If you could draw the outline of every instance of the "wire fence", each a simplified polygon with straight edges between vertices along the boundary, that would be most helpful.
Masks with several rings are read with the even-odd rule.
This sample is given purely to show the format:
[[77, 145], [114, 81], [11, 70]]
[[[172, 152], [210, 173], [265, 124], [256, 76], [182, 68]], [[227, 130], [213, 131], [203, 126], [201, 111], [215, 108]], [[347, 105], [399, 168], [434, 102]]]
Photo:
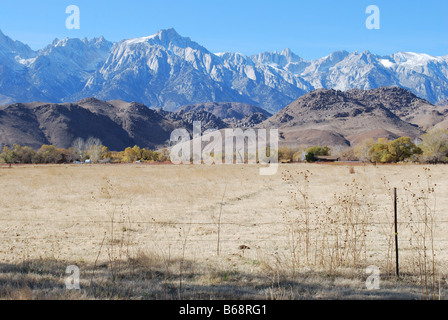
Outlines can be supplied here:
[[[17, 222], [40, 223], [44, 222], [65, 223], [100, 223], [111, 223], [111, 220], [69, 220], [47, 219], [30, 219], [22, 218], [24, 219], [10, 218], [0, 218], [0, 221], [7, 222]], [[168, 225], [216, 225], [219, 223], [213, 222], [183, 222], [161, 221], [150, 221], [134, 220], [118, 221], [114, 220], [113, 223], [116, 224], [130, 223], [134, 224], [138, 224], [161, 225], [161, 226]], [[225, 225], [231, 225], [245, 227], [252, 227], [270, 225], [285, 225], [289, 224], [288, 222], [278, 221], [273, 221], [271, 222], [257, 222], [251, 223], [227, 222], [221, 222], [218, 224]], [[354, 222], [349, 225], [380, 225], [393, 226], [393, 223], [383, 222]], [[400, 222], [399, 220], [398, 224], [404, 225], [413, 224], [428, 224], [428, 221], [410, 221]], [[448, 220], [438, 220], [431, 223], [437, 224], [448, 223]]]
[[[242, 228], [256, 229], [260, 227], [273, 226], [283, 226], [285, 229], [279, 232], [269, 234], [267, 238], [245, 236], [243, 233], [236, 238], [225, 238], [225, 233], [220, 240], [222, 242], [244, 241], [265, 242], [271, 241], [276, 242], [286, 241], [289, 236], [285, 228], [291, 227], [291, 223], [280, 221], [257, 222], [251, 223], [229, 222], [184, 222], [162, 221], [126, 220], [96, 220], [98, 219], [86, 220], [32, 219], [0, 218], [0, 222], [16, 223], [39, 224], [47, 223], [54, 224], [84, 225], [95, 224], [121, 226], [128, 225], [146, 225], [162, 227], [179, 227], [208, 226], [212, 227], [223, 226], [234, 226]], [[376, 239], [368, 239], [367, 242], [374, 243], [383, 243], [390, 239], [377, 239], [382, 236], [389, 237], [395, 233], [392, 230], [393, 226], [393, 222], [355, 222], [344, 225], [356, 226], [386, 226], [391, 228], [390, 232], [386, 232], [382, 230], [381, 234], [375, 234]], [[35, 240], [58, 241], [59, 238], [53, 239], [48, 235], [39, 237], [35, 236], [28, 236], [0, 235], [0, 239]], [[63, 238], [64, 240], [97, 241], [103, 239], [96, 236], [90, 237], [74, 237], [71, 235]], [[402, 227], [400, 234], [405, 234], [407, 230], [403, 230], [403, 226], [407, 226], [410, 224], [428, 224], [428, 221], [407, 221], [405, 222], [398, 222], [398, 225]], [[190, 237], [188, 241], [195, 242], [204, 242], [217, 241], [213, 239], [198, 239], [194, 237], [203, 235], [188, 234]], [[153, 239], [149, 240], [139, 239], [138, 242], [172, 242], [174, 239]], [[326, 238], [313, 238], [314, 241], [337, 241], [328, 237]], [[448, 220], [432, 221], [433, 225], [447, 224]], [[448, 239], [433, 239], [434, 242], [439, 242], [443, 243], [448, 242]], [[401, 243], [409, 243], [409, 238], [397, 240]], [[307, 231], [316, 231], [320, 229], [315, 227], [309, 227]], [[143, 236], [149, 233], [142, 231], [137, 234]], [[213, 237], [213, 233], [206, 236]], [[233, 230], [234, 234], [237, 231]]]

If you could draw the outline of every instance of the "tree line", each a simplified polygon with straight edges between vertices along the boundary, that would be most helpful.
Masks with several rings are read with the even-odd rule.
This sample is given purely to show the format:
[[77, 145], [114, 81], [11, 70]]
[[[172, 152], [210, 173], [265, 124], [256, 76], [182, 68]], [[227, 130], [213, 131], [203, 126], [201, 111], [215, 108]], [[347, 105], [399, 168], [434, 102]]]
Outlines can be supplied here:
[[[380, 163], [416, 162], [425, 163], [448, 163], [448, 129], [433, 129], [414, 141], [409, 137], [402, 137], [392, 140], [381, 138], [377, 140], [367, 139], [352, 147], [342, 148], [323, 146], [303, 146], [295, 149], [288, 147], [279, 147], [278, 152], [279, 162], [297, 162], [301, 161], [312, 162], [317, 161], [319, 156], [338, 156], [341, 160]], [[5, 145], [0, 156], [0, 163], [15, 164], [42, 164], [83, 162], [100, 163], [122, 163], [145, 162], [165, 162], [170, 161], [169, 149], [163, 149], [158, 151], [138, 147], [140, 146], [129, 147], [121, 151], [111, 151], [96, 138], [90, 138], [86, 139], [78, 138], [73, 143], [72, 147], [65, 149], [56, 147], [52, 145], [43, 145], [37, 151], [27, 146], [14, 145], [10, 148]]]
[[287, 147], [283, 147], [279, 149], [279, 161], [284, 162], [293, 162], [300, 161], [313, 162], [317, 161], [319, 156], [338, 156], [341, 160], [352, 161], [358, 161], [376, 163], [388, 163], [409, 162], [430, 163], [434, 164], [441, 163], [448, 163], [448, 129], [433, 129], [413, 141], [410, 137], [402, 137], [392, 140], [381, 138], [375, 141], [374, 139], [367, 139], [352, 147], [342, 148], [335, 147], [331, 149], [327, 146], [318, 146], [308, 147], [304, 146], [294, 149]]
[[13, 164], [47, 164], [70, 163], [129, 163], [138, 161], [153, 162], [162, 162], [169, 161], [169, 154], [167, 149], [163, 149], [159, 151], [152, 150], [136, 146], [127, 148], [121, 151], [111, 151], [97, 138], [91, 137], [85, 140], [81, 138], [77, 138], [73, 143], [71, 147], [67, 149], [63, 148], [58, 148], [52, 145], [43, 145], [37, 150], [27, 146], [22, 146], [15, 143], [12, 147], [4, 146], [0, 155], [0, 163]]

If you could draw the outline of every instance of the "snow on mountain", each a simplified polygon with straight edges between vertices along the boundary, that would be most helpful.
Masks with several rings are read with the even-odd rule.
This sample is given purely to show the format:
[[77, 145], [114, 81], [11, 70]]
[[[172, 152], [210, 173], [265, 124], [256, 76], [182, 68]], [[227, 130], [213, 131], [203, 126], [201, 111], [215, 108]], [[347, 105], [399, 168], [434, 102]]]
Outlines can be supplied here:
[[54, 55], [54, 60], [66, 60], [85, 71], [94, 71], [104, 63], [108, 56], [113, 44], [102, 37], [89, 40], [85, 38], [81, 40], [79, 39], [71, 39], [67, 38], [62, 40], [55, 39], [53, 43], [40, 51], [39, 56], [49, 56]]
[[436, 57], [425, 54], [421, 54], [409, 52], [400, 52], [391, 55], [390, 59], [394, 64], [391, 68], [397, 80], [398, 85], [408, 89], [418, 96], [434, 103], [441, 100], [446, 99], [448, 91], [448, 59], [446, 57]]
[[388, 86], [398, 86], [408, 89], [417, 95], [434, 103], [442, 99], [448, 95], [448, 80], [447, 57], [435, 57], [425, 54], [409, 53], [397, 53], [386, 57], [373, 54], [368, 51], [350, 53], [346, 51], [338, 51], [317, 60], [306, 61], [287, 49], [280, 52], [269, 52], [251, 56], [249, 62], [246, 56], [239, 54], [219, 54], [234, 68], [250, 76], [247, 72], [248, 68], [253, 68], [262, 74], [257, 77], [257, 81], [264, 81], [267, 85], [277, 89], [281, 87], [277, 81], [281, 79], [307, 92], [320, 88], [341, 90], [362, 89], [371, 89]]
[[224, 101], [239, 101], [252, 102], [249, 98], [241, 96], [229, 86], [229, 81], [232, 77], [232, 72], [223, 66], [220, 58], [203, 47], [187, 38], [182, 37], [173, 29], [159, 31], [155, 36], [126, 40], [121, 41], [113, 46], [106, 61], [88, 81], [84, 89], [78, 96], [94, 96], [98, 98], [111, 100], [116, 99], [139, 101], [153, 107], [164, 107], [168, 110], [174, 110], [181, 106], [193, 102]]
[[55, 40], [52, 44], [39, 51], [34, 51], [19, 41], [14, 41], [0, 33], [0, 103], [17, 101], [24, 102], [39, 101], [62, 102], [66, 97], [81, 91], [90, 77], [106, 60], [113, 43], [106, 41], [103, 37], [90, 40], [71, 39]]
[[113, 44], [102, 38], [89, 40], [71, 39], [55, 40], [52, 44], [41, 50], [33, 63], [29, 66], [28, 81], [36, 88], [45, 95], [46, 99], [50, 101], [65, 101], [66, 97], [73, 95], [82, 90], [90, 77], [105, 61]]
[[382, 65], [386, 68], [393, 68], [394, 66], [394, 62], [390, 61], [392, 60], [386, 59], [381, 59], [379, 60]]
[[266, 52], [250, 56], [235, 52], [212, 53], [204, 47], [188, 38], [180, 35], [173, 29], [167, 29], [150, 36], [124, 40], [114, 44], [101, 37], [97, 39], [58, 39], [42, 50], [34, 51], [24, 44], [11, 39], [0, 32], [0, 103], [18, 101], [22, 102], [40, 100], [55, 102], [75, 101], [91, 96], [105, 100], [116, 100], [137, 101], [155, 108], [161, 107], [173, 111], [184, 105], [209, 102], [237, 102], [253, 104], [274, 113], [304, 94], [318, 88], [344, 90], [357, 89], [371, 89], [386, 86], [396, 86], [408, 89], [418, 96], [433, 103], [448, 98], [448, 56], [439, 57], [409, 52], [399, 52], [386, 57], [367, 52], [357, 52], [337, 51], [317, 60], [307, 61], [288, 49], [281, 51]]
[[[72, 99], [79, 99], [85, 96], [94, 96], [100, 99], [121, 99], [133, 101], [139, 101], [151, 107], [163, 107], [167, 110], [175, 110], [183, 105], [215, 101], [232, 101], [259, 105], [268, 110], [278, 110], [279, 106], [290, 102], [306, 91], [278, 76], [275, 71], [271, 72], [257, 68], [250, 58], [235, 53], [214, 54], [190, 39], [179, 35], [174, 29], [160, 31], [153, 36], [134, 39], [124, 40], [114, 45], [106, 62], [88, 81], [83, 91]], [[284, 87], [280, 92], [279, 87]]]
[[26, 45], [18, 41], [15, 41], [5, 35], [0, 30], [0, 104], [6, 104], [23, 99], [27, 100], [41, 97], [38, 92], [33, 92], [32, 86], [28, 83], [26, 78], [27, 70], [27, 65], [29, 65], [38, 54]]
[[14, 60], [19, 63], [25, 64], [27, 60], [34, 58], [36, 54], [30, 47], [18, 41], [13, 40], [7, 36], [3, 34], [0, 29], [0, 56], [4, 62], [4, 59], [10, 59]]

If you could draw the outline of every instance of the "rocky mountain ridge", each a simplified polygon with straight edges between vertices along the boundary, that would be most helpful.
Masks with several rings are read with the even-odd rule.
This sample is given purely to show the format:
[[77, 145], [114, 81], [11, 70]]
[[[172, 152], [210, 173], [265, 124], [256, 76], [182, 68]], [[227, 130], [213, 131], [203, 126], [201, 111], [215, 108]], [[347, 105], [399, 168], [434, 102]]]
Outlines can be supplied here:
[[101, 101], [95, 98], [87, 98], [74, 103], [64, 103], [60, 104], [36, 102], [30, 103], [16, 103], [0, 107], [0, 145], [20, 144], [38, 148], [44, 144], [51, 144], [63, 148], [69, 148], [78, 136], [85, 139], [91, 136], [98, 138], [112, 150], [122, 150], [127, 147], [136, 145], [153, 149], [169, 146], [170, 133], [175, 129], [184, 128], [191, 132], [195, 121], [201, 121], [202, 130], [213, 129], [221, 130], [227, 128], [279, 128], [280, 143], [292, 146], [305, 145], [324, 145], [345, 147], [354, 145], [368, 138], [385, 138], [394, 139], [400, 136], [407, 136], [416, 139], [428, 129], [448, 127], [448, 106], [436, 106], [404, 89], [393, 87], [368, 90], [355, 89], [347, 91], [321, 89], [315, 90], [301, 97], [272, 116], [258, 107], [239, 103], [210, 103], [185, 106], [174, 112], [161, 109], [154, 110], [141, 103], [118, 100]]
[[338, 51], [317, 60], [307, 61], [288, 49], [280, 51], [266, 52], [250, 56], [232, 52], [214, 53], [187, 37], [180, 36], [174, 29], [167, 29], [150, 36], [112, 43], [101, 37], [93, 39], [57, 39], [42, 50], [34, 51], [24, 44], [13, 40], [0, 32], [0, 105], [20, 102], [47, 101], [61, 103], [78, 101], [91, 96], [105, 101], [114, 100], [138, 101], [152, 108], [163, 108], [169, 111], [174, 111], [183, 106], [201, 103], [230, 101], [253, 105], [274, 114], [293, 101], [307, 93], [320, 88], [347, 91], [355, 88], [364, 90], [394, 86], [408, 89], [419, 97], [434, 103], [448, 98], [448, 56], [437, 57], [409, 52], [399, 52], [386, 57], [367, 52], [356, 52]]

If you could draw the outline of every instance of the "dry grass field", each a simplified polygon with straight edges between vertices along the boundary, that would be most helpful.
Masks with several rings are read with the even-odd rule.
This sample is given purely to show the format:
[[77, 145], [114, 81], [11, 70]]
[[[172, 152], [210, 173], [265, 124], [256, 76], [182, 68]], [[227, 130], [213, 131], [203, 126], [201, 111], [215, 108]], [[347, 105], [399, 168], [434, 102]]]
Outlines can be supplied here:
[[[283, 164], [275, 176], [260, 176], [257, 165], [205, 166], [135, 165], [65, 165], [0, 167], [0, 299], [427, 299], [447, 299], [448, 287], [446, 282], [448, 255], [448, 166], [395, 165], [373, 166], [302, 164]], [[400, 280], [395, 275], [395, 251], [393, 223], [393, 187], [398, 189]], [[80, 290], [66, 290], [66, 267], [76, 265], [80, 271]], [[380, 289], [368, 290], [366, 268], [373, 265], [380, 269]]]

